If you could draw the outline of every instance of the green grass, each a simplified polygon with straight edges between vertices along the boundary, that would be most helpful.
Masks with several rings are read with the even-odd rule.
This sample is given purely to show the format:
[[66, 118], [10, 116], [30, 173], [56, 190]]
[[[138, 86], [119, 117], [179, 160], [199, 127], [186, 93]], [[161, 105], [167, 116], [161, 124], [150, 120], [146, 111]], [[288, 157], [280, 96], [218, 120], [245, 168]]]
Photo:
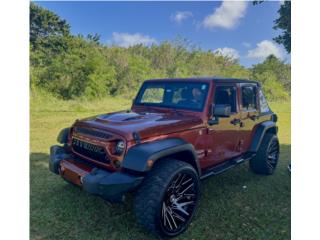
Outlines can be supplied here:
[[[49, 147], [56, 143], [56, 137], [60, 129], [70, 125], [76, 119], [100, 113], [124, 109], [128, 109], [131, 101], [127, 99], [111, 98], [93, 102], [81, 101], [61, 101], [49, 98], [39, 97], [31, 99], [30, 180], [30, 231], [31, 239], [156, 239], [151, 235], [147, 233], [137, 225], [132, 210], [132, 196], [128, 198], [124, 204], [111, 205], [105, 203], [102, 199], [92, 196], [77, 188], [68, 184], [59, 177], [49, 172], [48, 167]], [[198, 212], [188, 230], [176, 239], [224, 239], [237, 240], [244, 239], [263, 240], [290, 239], [290, 176], [285, 168], [290, 161], [290, 103], [272, 103], [271, 107], [278, 115], [279, 134], [281, 145], [281, 151], [280, 162], [274, 176], [262, 176], [256, 175], [249, 171], [247, 163], [218, 176], [209, 178], [202, 182], [202, 195]]]

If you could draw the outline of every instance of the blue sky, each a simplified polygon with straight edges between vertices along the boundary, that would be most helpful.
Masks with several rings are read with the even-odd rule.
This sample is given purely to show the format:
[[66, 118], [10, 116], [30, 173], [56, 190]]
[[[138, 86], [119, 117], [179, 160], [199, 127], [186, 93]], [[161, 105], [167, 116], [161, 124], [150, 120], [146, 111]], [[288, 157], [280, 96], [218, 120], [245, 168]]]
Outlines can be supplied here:
[[85, 35], [98, 33], [101, 37], [101, 42], [105, 44], [115, 44], [126, 47], [138, 43], [142, 43], [146, 45], [157, 44], [167, 40], [172, 40], [179, 35], [185, 37], [204, 50], [212, 50], [231, 57], [238, 58], [241, 64], [247, 67], [260, 62], [267, 56], [272, 53], [286, 62], [290, 62], [290, 55], [286, 54], [284, 48], [271, 40], [281, 32], [273, 30], [273, 22], [278, 16], [277, 11], [282, 3], [275, 1], [253, 6], [251, 2], [222, 2], [217, 2], [36, 2], [40, 5], [56, 13], [70, 24], [72, 33]]

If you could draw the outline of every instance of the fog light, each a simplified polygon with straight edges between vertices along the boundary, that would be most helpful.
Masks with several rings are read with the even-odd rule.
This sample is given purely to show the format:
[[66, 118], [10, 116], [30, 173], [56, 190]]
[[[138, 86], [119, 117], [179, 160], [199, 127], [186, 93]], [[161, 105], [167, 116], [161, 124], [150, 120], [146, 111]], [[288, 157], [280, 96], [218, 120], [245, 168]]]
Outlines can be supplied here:
[[122, 154], [125, 148], [125, 144], [124, 141], [120, 140], [119, 140], [116, 145], [115, 150], [115, 154], [120, 155]]

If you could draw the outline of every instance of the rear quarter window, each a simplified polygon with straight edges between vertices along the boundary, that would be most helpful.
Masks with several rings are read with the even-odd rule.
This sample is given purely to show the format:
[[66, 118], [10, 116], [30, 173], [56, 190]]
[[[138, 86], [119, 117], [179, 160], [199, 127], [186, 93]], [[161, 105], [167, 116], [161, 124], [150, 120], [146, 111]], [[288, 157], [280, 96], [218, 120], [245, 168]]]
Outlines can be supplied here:
[[260, 111], [262, 113], [266, 113], [270, 112], [270, 108], [269, 107], [266, 99], [261, 89], [259, 89], [258, 94], [259, 101]]

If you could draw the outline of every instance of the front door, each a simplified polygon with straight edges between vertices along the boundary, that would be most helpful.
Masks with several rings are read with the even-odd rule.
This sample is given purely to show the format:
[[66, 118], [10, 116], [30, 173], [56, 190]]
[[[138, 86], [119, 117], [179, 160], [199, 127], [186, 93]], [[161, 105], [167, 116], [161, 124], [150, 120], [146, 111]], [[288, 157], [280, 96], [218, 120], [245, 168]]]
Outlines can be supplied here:
[[220, 117], [217, 124], [208, 127], [210, 141], [209, 142], [208, 159], [211, 164], [212, 165], [234, 157], [240, 154], [239, 149], [239, 136], [238, 134], [240, 126], [240, 115], [237, 102], [237, 90], [236, 85], [231, 84], [227, 85], [216, 85], [213, 103], [214, 105], [221, 104], [226, 104], [231, 106], [231, 115], [228, 117]]

